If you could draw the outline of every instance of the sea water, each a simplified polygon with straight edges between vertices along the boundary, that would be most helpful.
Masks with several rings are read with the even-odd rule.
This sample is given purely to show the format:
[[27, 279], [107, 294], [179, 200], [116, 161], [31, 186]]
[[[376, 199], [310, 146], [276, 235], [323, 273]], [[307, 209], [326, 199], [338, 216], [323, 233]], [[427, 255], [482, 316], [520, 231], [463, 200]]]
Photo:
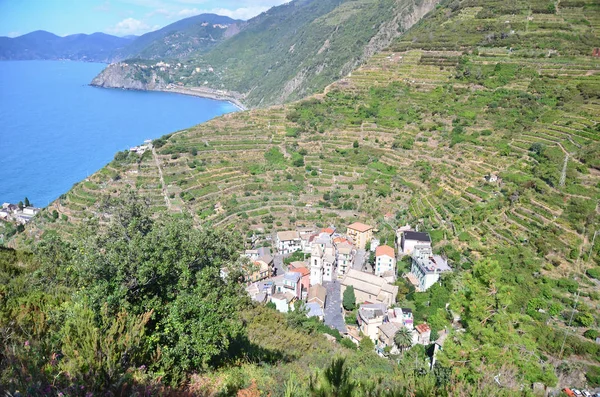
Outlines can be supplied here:
[[70, 189], [72, 185], [98, 170], [113, 159], [115, 153], [143, 143], [147, 139], [154, 139], [168, 133], [187, 128], [215, 117], [236, 110], [235, 106], [227, 102], [169, 93], [132, 91], [92, 87], [87, 84], [107, 65], [102, 64], [65, 61], [0, 61], [0, 203], [5, 202], [17, 203], [27, 197], [34, 205], [44, 207]]

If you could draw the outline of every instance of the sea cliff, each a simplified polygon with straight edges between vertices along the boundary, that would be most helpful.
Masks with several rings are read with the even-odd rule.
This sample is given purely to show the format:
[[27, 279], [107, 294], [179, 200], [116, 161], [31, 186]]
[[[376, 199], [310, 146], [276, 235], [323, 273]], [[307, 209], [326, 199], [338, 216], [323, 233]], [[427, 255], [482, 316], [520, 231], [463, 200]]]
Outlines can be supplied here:
[[165, 77], [160, 74], [160, 69], [155, 69], [145, 65], [130, 64], [122, 62], [114, 63], [105, 68], [101, 73], [92, 80], [91, 85], [100, 87], [129, 89], [140, 90], [160, 90], [167, 87], [167, 83]]
[[169, 75], [159, 63], [158, 67], [151, 66], [140, 64], [133, 64], [122, 62], [112, 64], [107, 67], [97, 76], [92, 81], [90, 85], [98, 87], [109, 88], [115, 88], [133, 90], [156, 91], [170, 92], [207, 98], [211, 99], [229, 101], [241, 110], [246, 110], [246, 106], [242, 102], [244, 96], [240, 93], [224, 90], [218, 90], [207, 87], [189, 87], [171, 83]]

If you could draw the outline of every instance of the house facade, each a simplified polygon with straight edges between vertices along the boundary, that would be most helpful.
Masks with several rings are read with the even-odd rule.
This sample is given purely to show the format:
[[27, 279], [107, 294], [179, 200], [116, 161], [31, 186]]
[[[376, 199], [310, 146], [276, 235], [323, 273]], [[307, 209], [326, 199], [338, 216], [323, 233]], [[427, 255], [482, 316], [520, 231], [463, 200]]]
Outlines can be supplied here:
[[424, 292], [437, 282], [438, 282], [442, 273], [451, 272], [452, 270], [448, 265], [446, 260], [442, 257], [438, 255], [434, 255], [430, 246], [416, 246], [413, 253], [412, 258], [411, 271], [407, 278], [414, 285], [418, 292]]
[[302, 295], [302, 284], [301, 282], [302, 274], [298, 272], [286, 272], [283, 276], [283, 288], [282, 292], [288, 293], [292, 293], [297, 299], [301, 299]]
[[387, 245], [383, 245], [377, 247], [375, 251], [375, 275], [383, 277], [386, 272], [388, 273], [390, 272], [395, 276], [396, 268], [396, 263], [395, 252], [393, 248]]
[[373, 237], [373, 227], [359, 222], [355, 222], [347, 227], [347, 236], [351, 238], [355, 246], [359, 249], [365, 249], [368, 242], [370, 242]]
[[354, 259], [354, 250], [352, 245], [347, 242], [342, 242], [336, 246], [337, 250], [337, 276], [341, 280], [351, 267]]
[[406, 255], [412, 254], [416, 246], [427, 246], [431, 247], [431, 239], [428, 233], [419, 232], [411, 231], [403, 231], [400, 235], [400, 243], [399, 245], [402, 253]]
[[374, 303], [370, 304], [365, 304], [361, 305], [357, 313], [357, 319], [359, 326], [361, 332], [375, 342], [378, 338], [379, 328], [386, 320], [387, 309], [387, 305], [382, 303]]
[[337, 261], [336, 256], [336, 251], [329, 234], [325, 233], [321, 233], [313, 242], [311, 251], [310, 268], [310, 285], [321, 284], [325, 281], [333, 281]]
[[296, 231], [284, 231], [279, 233], [278, 231], [276, 241], [278, 251], [282, 254], [289, 254], [298, 251], [302, 249], [302, 242], [299, 233]]
[[429, 345], [431, 343], [430, 338], [431, 333], [431, 329], [428, 324], [420, 324], [415, 327], [413, 333], [413, 344]]
[[398, 349], [397, 348], [394, 341], [394, 337], [398, 331], [402, 327], [395, 323], [387, 322], [380, 325], [379, 328], [378, 337], [376, 345], [378, 350], [382, 351], [385, 347], [390, 347], [392, 353], [396, 353]]
[[276, 293], [271, 296], [271, 302], [274, 303], [276, 308], [279, 312], [286, 313], [293, 309], [293, 305], [296, 299], [296, 298], [290, 291], [285, 293]]

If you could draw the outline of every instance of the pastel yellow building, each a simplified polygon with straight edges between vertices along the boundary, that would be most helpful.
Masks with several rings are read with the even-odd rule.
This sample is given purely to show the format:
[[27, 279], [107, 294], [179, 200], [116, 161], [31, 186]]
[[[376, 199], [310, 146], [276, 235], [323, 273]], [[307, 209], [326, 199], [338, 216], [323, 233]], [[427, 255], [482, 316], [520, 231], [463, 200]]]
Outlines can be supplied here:
[[347, 236], [351, 238], [358, 249], [365, 249], [367, 243], [371, 241], [373, 237], [373, 227], [359, 222], [355, 222], [347, 227]]

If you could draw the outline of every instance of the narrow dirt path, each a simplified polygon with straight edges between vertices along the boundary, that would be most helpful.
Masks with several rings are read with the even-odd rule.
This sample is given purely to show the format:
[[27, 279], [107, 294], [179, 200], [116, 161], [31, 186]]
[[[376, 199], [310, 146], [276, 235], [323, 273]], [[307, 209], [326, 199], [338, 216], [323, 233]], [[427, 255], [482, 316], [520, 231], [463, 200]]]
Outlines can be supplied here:
[[564, 187], [566, 179], [566, 174], [569, 156], [569, 154], [566, 154], [565, 157], [562, 170], [560, 179], [559, 184], [559, 186]]
[[160, 164], [160, 162], [154, 147], [153, 146], [152, 151], [153, 157], [155, 161], [156, 166], [157, 166], [161, 183], [163, 196], [164, 196], [165, 202], [169, 211], [171, 211], [171, 204], [168, 195], [166, 187], [163, 176], [163, 173]]

